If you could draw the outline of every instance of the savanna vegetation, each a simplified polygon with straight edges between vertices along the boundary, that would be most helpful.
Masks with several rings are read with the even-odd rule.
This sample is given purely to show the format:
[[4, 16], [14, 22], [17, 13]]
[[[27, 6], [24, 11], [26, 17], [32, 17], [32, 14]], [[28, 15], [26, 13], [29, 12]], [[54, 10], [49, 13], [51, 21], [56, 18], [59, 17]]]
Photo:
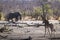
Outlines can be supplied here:
[[[13, 10], [13, 12], [17, 11], [21, 13], [23, 21], [24, 19], [30, 19], [33, 20], [34, 19], [34, 20], [41, 20], [41, 17], [39, 16], [44, 15], [46, 19], [50, 20], [50, 19], [54, 19], [54, 20], [60, 20], [60, 1], [59, 0], [58, 1], [57, 0], [51, 0], [49, 1], [49, 0], [43, 0], [42, 2], [41, 0], [28, 1], [27, 3], [26, 1], [20, 1], [20, 2], [17, 2], [17, 1], [16, 2], [15, 1], [13, 1], [10, 4], [6, 4], [6, 3], [8, 3], [7, 1], [5, 4], [4, 3], [3, 4], [2, 3], [0, 4], [0, 20], [4, 20], [7, 13], [7, 14], [12, 11], [11, 10]], [[0, 1], [3, 2], [3, 1]], [[23, 3], [23, 2], [25, 2]], [[13, 6], [13, 5], [15, 5]], [[7, 0], [8, 1], [8, 0]], [[10, 2], [10, 1], [9, 1]], [[12, 3], [12, 4], [11, 4]]]

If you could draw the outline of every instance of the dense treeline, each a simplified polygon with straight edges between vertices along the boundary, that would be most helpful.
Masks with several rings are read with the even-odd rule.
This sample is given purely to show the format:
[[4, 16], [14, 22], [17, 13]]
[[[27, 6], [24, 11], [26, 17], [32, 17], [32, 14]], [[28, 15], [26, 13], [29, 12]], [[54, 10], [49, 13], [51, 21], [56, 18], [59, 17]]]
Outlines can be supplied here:
[[[1, 15], [5, 14], [4, 16], [13, 10], [13, 12], [17, 11], [20, 12], [23, 18], [27, 16], [31, 17], [32, 18], [30, 19], [35, 18], [35, 20], [39, 20], [37, 19], [41, 20], [40, 14], [41, 15], [45, 14], [46, 17], [49, 21], [49, 19], [53, 19], [53, 18], [58, 20], [60, 17], [60, 1], [58, 0], [52, 0], [48, 1], [50, 0], [45, 1], [39, 0], [27, 1], [29, 2], [22, 0], [24, 1], [15, 1], [17, 0], [9, 1], [10, 0], [2, 1], [4, 0], [0, 1], [0, 21], [1, 19]], [[4, 14], [2, 14], [2, 13], [3, 13]]]

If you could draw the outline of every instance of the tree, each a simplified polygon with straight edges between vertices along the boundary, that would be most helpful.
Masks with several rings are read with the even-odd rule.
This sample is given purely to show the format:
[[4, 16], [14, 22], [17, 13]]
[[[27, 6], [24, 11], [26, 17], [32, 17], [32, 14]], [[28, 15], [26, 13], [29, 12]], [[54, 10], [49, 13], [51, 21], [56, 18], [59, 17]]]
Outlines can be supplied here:
[[1, 19], [1, 12], [0, 14], [0, 21]]
[[33, 15], [36, 19], [37, 21], [38, 17], [38, 16], [42, 15], [42, 8], [40, 7], [35, 7], [33, 8], [34, 12], [33, 10], [34, 14]]
[[0, 4], [0, 19], [1, 21], [2, 13], [3, 5]]
[[50, 4], [49, 5], [48, 3], [44, 5], [44, 7], [43, 11], [44, 9], [43, 13], [46, 19], [47, 18], [48, 20], [48, 16], [53, 16], [53, 11]]

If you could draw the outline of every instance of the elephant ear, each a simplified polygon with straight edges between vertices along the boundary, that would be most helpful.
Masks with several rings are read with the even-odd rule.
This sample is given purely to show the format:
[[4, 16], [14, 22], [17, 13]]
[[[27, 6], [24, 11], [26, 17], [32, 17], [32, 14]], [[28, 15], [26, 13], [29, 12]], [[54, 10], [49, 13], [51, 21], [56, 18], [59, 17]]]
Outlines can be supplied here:
[[20, 15], [20, 21], [22, 18], [21, 13]]
[[21, 13], [18, 12], [20, 19], [21, 21], [22, 18]]
[[15, 12], [15, 14], [19, 17], [17, 18], [21, 20], [22, 18], [21, 14], [19, 12]]
[[6, 14], [5, 19], [7, 22], [9, 18], [9, 14]]

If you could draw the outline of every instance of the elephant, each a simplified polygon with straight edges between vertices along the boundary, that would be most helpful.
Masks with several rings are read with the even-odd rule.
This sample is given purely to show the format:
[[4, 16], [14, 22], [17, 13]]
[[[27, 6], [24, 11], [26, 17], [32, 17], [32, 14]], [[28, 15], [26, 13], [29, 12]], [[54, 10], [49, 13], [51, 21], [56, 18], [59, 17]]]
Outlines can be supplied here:
[[16, 22], [17, 21], [20, 19], [21, 21], [22, 17], [21, 14], [18, 12], [13, 12], [15, 13], [11, 13], [7, 14], [6, 19], [8, 21], [12, 20], [12, 22], [14, 17]]

